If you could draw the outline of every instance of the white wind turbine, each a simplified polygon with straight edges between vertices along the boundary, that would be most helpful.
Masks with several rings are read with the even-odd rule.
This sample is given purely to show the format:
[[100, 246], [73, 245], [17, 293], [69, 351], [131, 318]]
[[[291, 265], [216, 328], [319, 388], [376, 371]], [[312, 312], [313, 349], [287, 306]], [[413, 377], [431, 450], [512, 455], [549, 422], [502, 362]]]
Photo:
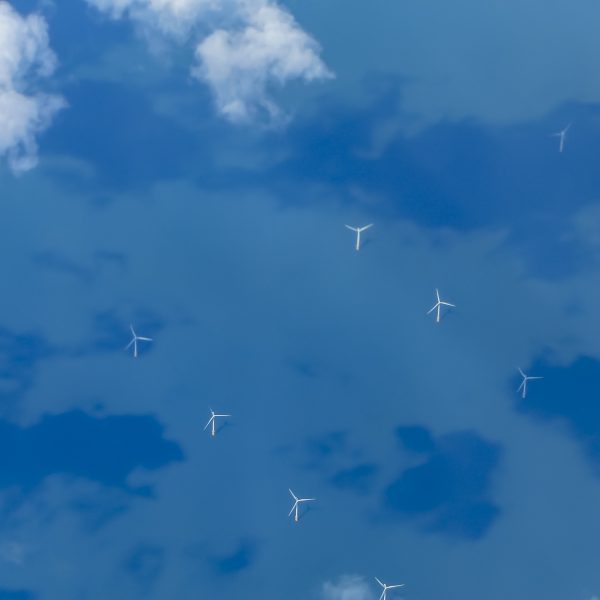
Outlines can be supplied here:
[[376, 577], [375, 578], [375, 579], [383, 589], [382, 593], [379, 599], [380, 600], [387, 600], [387, 591], [391, 589], [402, 587], [406, 584], [387, 585], [382, 582]]
[[550, 135], [553, 137], [558, 137], [560, 138], [559, 145], [559, 152], [561, 153], [563, 152], [565, 143], [566, 135], [572, 124], [573, 123], [569, 123], [565, 128], [558, 132]]
[[345, 225], [345, 227], [355, 232], [356, 234], [356, 245], [355, 247], [356, 251], [360, 251], [360, 245], [361, 233], [366, 230], [373, 226], [373, 224], [368, 224], [368, 225], [361, 227], [354, 227], [347, 225]]
[[134, 351], [134, 355], [133, 353], [134, 358], [138, 358], [138, 341], [153, 341], [152, 338], [139, 336], [136, 333], [132, 325], [130, 323], [130, 328], [133, 338], [125, 348], [125, 350], [129, 349], [133, 344]]
[[208, 426], [212, 424], [211, 431], [211, 435], [213, 438], [216, 434], [216, 418], [220, 418], [231, 417], [231, 415], [227, 414], [217, 414], [211, 409], [210, 408], [211, 416], [204, 429], [205, 431], [208, 427]]
[[437, 309], [436, 320], [437, 324], [440, 322], [441, 308], [442, 306], [455, 307], [455, 305], [445, 301], [442, 301], [440, 297], [439, 291], [436, 287], [435, 293], [436, 291], [436, 296], [437, 300], [436, 304], [426, 313], [429, 314]]
[[522, 391], [522, 398], [526, 398], [527, 386], [527, 381], [543, 379], [543, 376], [529, 376], [524, 373], [520, 367], [518, 367], [519, 372], [523, 379], [519, 387], [518, 386], [517, 392]]
[[292, 490], [290, 488], [289, 491], [295, 501], [293, 506], [288, 515], [289, 518], [294, 512], [294, 521], [297, 523], [299, 520], [299, 505], [302, 503], [317, 500], [314, 498], [300, 498], [296, 497]]

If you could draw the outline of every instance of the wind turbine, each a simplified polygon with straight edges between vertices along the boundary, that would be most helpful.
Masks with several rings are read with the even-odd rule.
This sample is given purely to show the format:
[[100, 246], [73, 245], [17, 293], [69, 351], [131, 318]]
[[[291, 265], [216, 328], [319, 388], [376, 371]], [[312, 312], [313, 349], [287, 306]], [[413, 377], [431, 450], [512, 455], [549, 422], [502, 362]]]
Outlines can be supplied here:
[[527, 385], [527, 381], [532, 380], [538, 380], [544, 378], [540, 376], [528, 376], [522, 371], [520, 367], [518, 369], [523, 379], [517, 391], [518, 392], [522, 390], [522, 398], [526, 398]]
[[134, 351], [134, 355], [133, 353], [134, 358], [138, 358], [138, 348], [137, 341], [153, 341], [152, 338], [139, 336], [135, 332], [133, 327], [130, 323], [130, 329], [133, 336], [132, 340], [129, 343], [125, 348], [125, 350], [129, 349], [133, 344]]
[[345, 227], [357, 233], [356, 242], [356, 251], [359, 251], [360, 247], [360, 241], [361, 233], [366, 230], [373, 226], [373, 224], [368, 224], [368, 225], [361, 227], [354, 227], [347, 225], [345, 225]]
[[289, 518], [294, 512], [294, 521], [297, 523], [299, 520], [299, 505], [302, 503], [317, 500], [314, 498], [299, 498], [295, 496], [295, 495], [290, 488], [289, 491], [295, 502], [293, 506], [288, 515]]
[[375, 579], [383, 589], [382, 593], [379, 599], [380, 600], [387, 600], [387, 591], [391, 589], [402, 587], [406, 584], [387, 585], [382, 582], [376, 577], [375, 578]]
[[572, 124], [572, 122], [565, 127], [565, 128], [558, 132], [550, 135], [553, 137], [558, 137], [560, 138], [559, 145], [559, 152], [561, 153], [563, 152], [565, 143], [566, 135]]
[[437, 324], [440, 322], [441, 308], [442, 306], [455, 307], [455, 305], [445, 301], [442, 301], [440, 297], [439, 291], [436, 287], [435, 293], [436, 291], [436, 296], [437, 300], [436, 304], [426, 313], [429, 314], [437, 309], [436, 320]]
[[209, 420], [204, 429], [205, 431], [208, 427], [208, 426], [212, 424], [211, 431], [211, 435], [213, 438], [216, 434], [216, 418], [225, 417], [229, 417], [232, 415], [226, 414], [217, 414], [211, 409], [210, 408], [211, 416]]

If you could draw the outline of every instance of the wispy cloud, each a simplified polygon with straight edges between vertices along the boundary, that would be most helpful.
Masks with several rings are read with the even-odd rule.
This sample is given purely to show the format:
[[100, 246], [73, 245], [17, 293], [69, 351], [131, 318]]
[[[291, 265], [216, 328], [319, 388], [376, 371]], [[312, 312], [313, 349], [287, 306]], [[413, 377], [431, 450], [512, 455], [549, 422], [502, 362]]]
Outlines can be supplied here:
[[325, 600], [373, 600], [375, 597], [364, 577], [353, 575], [343, 575], [335, 582], [324, 582], [322, 590], [322, 598]]
[[46, 21], [41, 15], [33, 14], [23, 17], [6, 2], [0, 0], [0, 156], [6, 157], [12, 170], [17, 173], [32, 169], [37, 163], [37, 135], [48, 127], [57, 111], [67, 104], [60, 95], [43, 93], [38, 90], [39, 81], [52, 75], [56, 66], [56, 58], [50, 47]]
[[151, 43], [158, 37], [165, 36], [180, 43], [194, 43], [196, 63], [191, 70], [192, 76], [206, 84], [212, 92], [218, 112], [232, 123], [249, 123], [265, 117], [270, 122], [283, 120], [284, 114], [273, 99], [271, 92], [274, 87], [281, 86], [292, 80], [314, 81], [334, 77], [320, 57], [320, 45], [301, 28], [289, 11], [270, 0], [86, 0], [91, 4], [113, 18], [128, 18], [140, 28]]

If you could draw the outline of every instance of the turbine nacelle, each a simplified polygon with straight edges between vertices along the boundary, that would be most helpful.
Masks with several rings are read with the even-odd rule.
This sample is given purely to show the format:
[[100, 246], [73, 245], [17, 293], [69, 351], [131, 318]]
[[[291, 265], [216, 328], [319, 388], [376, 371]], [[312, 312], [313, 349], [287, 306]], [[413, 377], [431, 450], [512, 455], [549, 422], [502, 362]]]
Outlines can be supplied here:
[[529, 376], [524, 373], [520, 367], [518, 367], [518, 370], [523, 379], [516, 392], [522, 391], [522, 398], [526, 398], [527, 388], [527, 383], [528, 381], [544, 379], [542, 376]]
[[211, 416], [204, 429], [205, 430], [212, 424], [211, 431], [211, 437], [214, 437], [216, 434], [216, 419], [221, 418], [232, 417], [228, 414], [219, 414], [215, 413], [211, 408], [210, 410]]
[[387, 600], [387, 591], [393, 589], [402, 587], [406, 584], [402, 584], [388, 585], [379, 580], [376, 576], [375, 579], [378, 583], [383, 589], [382, 593], [379, 599], [380, 600]]
[[426, 313], [429, 314], [435, 310], [436, 310], [436, 322], [439, 323], [441, 316], [441, 310], [442, 306], [446, 306], [454, 308], [456, 307], [455, 305], [446, 301], [441, 300], [438, 288], [435, 289], [437, 303]]
[[565, 127], [565, 128], [560, 131], [556, 133], [551, 134], [552, 137], [558, 137], [560, 138], [559, 143], [559, 152], [561, 153], [563, 152], [565, 143], [566, 135], [572, 124], [572, 122]]
[[148, 342], [153, 341], [152, 338], [140, 336], [137, 335], [131, 323], [130, 325], [130, 329], [133, 337], [129, 343], [125, 348], [125, 350], [129, 349], [133, 344], [133, 350], [134, 350], [133, 354], [134, 358], [138, 358], [138, 341], [146, 341]]
[[360, 243], [361, 233], [366, 230], [373, 226], [373, 224], [368, 224], [368, 225], [361, 227], [353, 227], [349, 225], [345, 225], [345, 227], [355, 232], [356, 234], [356, 245], [355, 247], [356, 251], [360, 251]]
[[300, 504], [306, 502], [315, 501], [315, 498], [298, 498], [290, 488], [289, 491], [294, 500], [294, 503], [288, 515], [289, 518], [294, 512], [294, 521], [297, 523], [299, 520], [299, 508]]

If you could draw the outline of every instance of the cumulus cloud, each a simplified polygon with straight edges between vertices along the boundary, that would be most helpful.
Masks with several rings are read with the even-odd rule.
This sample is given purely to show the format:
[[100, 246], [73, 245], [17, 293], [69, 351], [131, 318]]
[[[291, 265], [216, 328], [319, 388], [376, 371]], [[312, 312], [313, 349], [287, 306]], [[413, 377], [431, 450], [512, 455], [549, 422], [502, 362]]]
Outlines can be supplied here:
[[373, 600], [374, 596], [368, 584], [363, 577], [354, 575], [344, 575], [335, 582], [325, 582], [322, 589], [322, 598], [325, 600]]
[[196, 55], [200, 65], [193, 70], [194, 75], [203, 80], [212, 88], [219, 111], [232, 122], [242, 122], [250, 120], [260, 108], [265, 109], [271, 117], [278, 116], [279, 111], [267, 94], [267, 88], [270, 81], [283, 85], [289, 79], [302, 79], [309, 81], [331, 77], [330, 73], [318, 56], [319, 45], [299, 27], [291, 14], [275, 5], [266, 4], [246, 14], [247, 24], [243, 29], [233, 32], [220, 29], [210, 35], [197, 46]]
[[0, 156], [6, 156], [13, 171], [20, 172], [30, 169], [37, 164], [37, 147], [36, 136], [49, 126], [56, 112], [65, 106], [64, 98], [56, 95], [42, 93], [37, 90], [38, 81], [53, 74], [56, 64], [56, 58], [49, 46], [47, 26], [45, 19], [41, 15], [33, 14], [23, 17], [6, 2], [0, 0]]
[[330, 78], [332, 74], [321, 59], [319, 44], [299, 26], [291, 13], [271, 0], [86, 0], [91, 4], [113, 18], [128, 18], [143, 29], [149, 40], [157, 32], [182, 42], [188, 41], [195, 45], [196, 64], [190, 69], [193, 76], [208, 85], [212, 92], [219, 113], [231, 122], [246, 123], [265, 115], [271, 120], [281, 118], [282, 113], [269, 94], [270, 88], [283, 85], [288, 81], [296, 79], [308, 82]]

